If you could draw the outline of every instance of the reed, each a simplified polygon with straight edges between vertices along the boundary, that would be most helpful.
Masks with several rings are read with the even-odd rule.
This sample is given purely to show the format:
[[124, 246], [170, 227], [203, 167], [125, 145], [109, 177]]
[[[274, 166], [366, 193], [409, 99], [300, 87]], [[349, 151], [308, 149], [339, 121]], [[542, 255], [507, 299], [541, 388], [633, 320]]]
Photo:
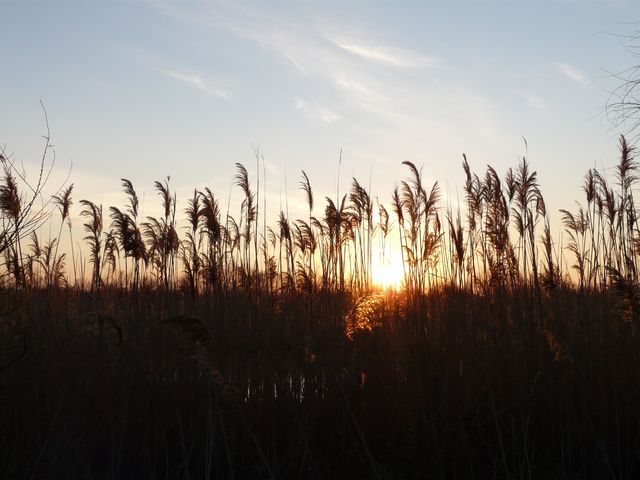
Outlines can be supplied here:
[[[438, 182], [427, 188], [422, 169], [410, 162], [401, 163], [407, 173], [385, 203], [353, 177], [347, 193], [319, 201], [304, 170], [298, 187], [306, 208], [301, 218], [291, 218], [284, 209], [268, 226], [264, 180], [249, 183], [251, 172], [238, 163], [232, 185], [243, 193], [239, 215], [221, 214], [218, 197], [208, 187], [195, 189], [181, 208], [167, 178], [153, 184], [162, 208], [158, 217], [140, 218], [138, 194], [129, 180], [121, 179], [125, 206], [109, 206], [104, 219], [102, 206], [84, 198], [78, 202], [85, 232], [84, 249], [71, 250], [74, 275], [65, 267], [69, 257], [60, 245], [65, 222], [71, 243], [72, 185], [57, 190], [40, 214], [30, 205], [32, 193], [3, 154], [0, 188], [0, 276], [0, 478], [121, 478], [354, 478], [358, 477], [407, 478], [439, 476], [445, 478], [634, 478], [640, 470], [637, 379], [639, 355], [640, 290], [638, 272], [640, 235], [634, 197], [638, 172], [633, 149], [622, 136], [614, 179], [593, 168], [581, 181], [585, 203], [559, 211], [565, 240], [556, 240], [542, 188], [526, 157], [502, 174], [490, 166], [477, 175], [463, 155], [464, 201], [443, 206]], [[372, 272], [377, 247], [382, 257], [393, 248], [399, 249], [404, 275], [399, 291], [378, 289]], [[47, 239], [38, 228], [48, 220], [58, 237]], [[85, 257], [92, 267], [85, 280]]]

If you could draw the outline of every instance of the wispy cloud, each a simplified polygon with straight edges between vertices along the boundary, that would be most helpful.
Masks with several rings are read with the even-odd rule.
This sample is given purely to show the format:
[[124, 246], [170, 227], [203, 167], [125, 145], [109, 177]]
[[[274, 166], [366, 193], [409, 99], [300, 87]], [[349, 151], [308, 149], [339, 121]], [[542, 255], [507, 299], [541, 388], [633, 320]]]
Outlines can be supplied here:
[[518, 96], [522, 98], [527, 104], [530, 107], [537, 110], [547, 110], [548, 106], [547, 102], [538, 94], [534, 92], [526, 90], [514, 90], [513, 93]]
[[442, 63], [441, 59], [436, 57], [423, 55], [406, 49], [396, 47], [388, 46], [368, 45], [361, 40], [352, 38], [343, 38], [328, 36], [334, 45], [352, 54], [360, 57], [368, 61], [399, 67], [409, 68], [433, 66]]
[[330, 109], [316, 103], [309, 102], [300, 98], [295, 98], [295, 109], [308, 118], [321, 121], [321, 122], [329, 124], [334, 122], [340, 118], [340, 115]]
[[189, 72], [181, 72], [170, 70], [162, 70], [162, 73], [173, 79], [177, 80], [190, 87], [200, 91], [211, 97], [218, 97], [228, 101], [230, 98], [230, 94], [222, 88], [222, 87], [198, 74]]
[[574, 67], [565, 63], [556, 62], [554, 64], [558, 71], [563, 75], [577, 83], [584, 86], [588, 85], [590, 82], [589, 80], [581, 71]]
[[370, 76], [359, 74], [355, 72], [348, 73], [343, 72], [339, 73], [335, 73], [331, 79], [335, 84], [343, 93], [346, 100], [354, 101], [371, 113], [372, 107], [378, 107], [387, 101], [379, 86], [375, 85]]
[[[354, 121], [344, 125], [357, 135], [378, 134], [378, 140], [397, 146], [397, 138], [402, 137], [406, 145], [412, 142], [407, 137], [414, 138], [416, 146], [424, 144], [425, 131], [434, 132], [449, 128], [466, 131], [465, 142], [471, 133], [498, 143], [504, 133], [492, 104], [482, 93], [474, 92], [465, 81], [451, 81], [452, 68], [445, 60], [408, 45], [392, 45], [381, 37], [376, 38], [358, 23], [351, 25], [326, 16], [302, 14], [298, 11], [284, 15], [277, 15], [270, 9], [224, 0], [202, 0], [197, 9], [177, 9], [170, 2], [165, 13], [184, 20], [192, 21], [252, 42], [266, 52], [286, 61], [297, 76], [288, 78], [290, 87], [294, 89], [293, 108], [299, 114], [325, 124], [348, 118]], [[433, 138], [441, 143], [443, 136], [439, 134]], [[415, 70], [414, 75], [406, 75], [406, 70]], [[322, 103], [317, 103], [317, 98], [323, 98]]]

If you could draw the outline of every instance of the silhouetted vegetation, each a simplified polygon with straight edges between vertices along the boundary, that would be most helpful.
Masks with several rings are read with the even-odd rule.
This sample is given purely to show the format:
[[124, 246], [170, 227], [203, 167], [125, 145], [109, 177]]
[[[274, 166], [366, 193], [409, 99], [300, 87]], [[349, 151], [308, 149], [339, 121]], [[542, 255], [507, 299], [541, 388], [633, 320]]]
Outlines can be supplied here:
[[[65, 222], [72, 249], [72, 185], [62, 187], [49, 201], [40, 201], [47, 172], [32, 186], [3, 153], [0, 186], [0, 274], [0, 478], [633, 478], [640, 475], [640, 345], [639, 226], [634, 196], [639, 176], [633, 147], [621, 136], [619, 160], [612, 180], [599, 170], [587, 171], [583, 187], [585, 198], [576, 210], [560, 210], [564, 234], [559, 244], [552, 236], [549, 215], [537, 177], [525, 157], [502, 176], [490, 166], [478, 175], [464, 156], [464, 204], [442, 209], [439, 184], [425, 185], [423, 171], [411, 162], [402, 162], [407, 174], [385, 203], [354, 178], [349, 189], [319, 203], [308, 175], [302, 171], [299, 189], [309, 212], [302, 219], [289, 219], [286, 210], [268, 222], [268, 197], [243, 164], [237, 164], [234, 186], [243, 196], [238, 216], [222, 210], [217, 196], [208, 188], [196, 189], [181, 209], [168, 177], [153, 184], [162, 210], [158, 216], [142, 218], [133, 182], [121, 179], [126, 206], [104, 208], [88, 199], [78, 200], [85, 233], [84, 249], [61, 252]], [[382, 290], [374, 284], [373, 258], [394, 248], [400, 251], [404, 275], [401, 289]], [[57, 236], [46, 240], [41, 226], [49, 220]]]

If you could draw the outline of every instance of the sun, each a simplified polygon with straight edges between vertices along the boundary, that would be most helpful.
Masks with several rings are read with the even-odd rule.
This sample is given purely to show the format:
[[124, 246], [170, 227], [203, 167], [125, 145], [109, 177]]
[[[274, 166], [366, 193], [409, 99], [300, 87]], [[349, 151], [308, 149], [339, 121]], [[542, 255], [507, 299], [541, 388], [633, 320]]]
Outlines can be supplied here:
[[404, 273], [401, 256], [395, 252], [386, 252], [384, 260], [379, 255], [375, 255], [372, 264], [372, 278], [373, 284], [384, 289], [393, 290], [399, 290], [402, 284]]

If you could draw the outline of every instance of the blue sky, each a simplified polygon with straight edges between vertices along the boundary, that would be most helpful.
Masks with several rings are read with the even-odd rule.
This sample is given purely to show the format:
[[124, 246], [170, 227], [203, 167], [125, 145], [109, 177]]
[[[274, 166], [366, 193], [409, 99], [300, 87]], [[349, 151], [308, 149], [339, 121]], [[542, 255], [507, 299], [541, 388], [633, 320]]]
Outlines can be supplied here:
[[346, 186], [354, 175], [386, 204], [394, 186], [406, 173], [400, 165], [404, 159], [423, 166], [428, 183], [437, 179], [453, 199], [463, 194], [462, 152], [479, 173], [488, 162], [502, 173], [525, 153], [523, 137], [528, 141], [528, 156], [538, 175], [550, 209], [572, 208], [587, 168], [614, 165], [618, 133], [602, 114], [610, 90], [617, 84], [607, 74], [628, 68], [635, 60], [613, 34], [628, 34], [636, 27], [625, 22], [640, 20], [640, 2], [612, 1], [282, 2], [178, 1], [2, 1], [1, 4], [0, 143], [29, 169], [37, 162], [45, 126], [39, 100], [46, 106], [57, 157], [52, 188], [74, 162], [71, 179], [76, 185], [75, 199], [86, 198], [106, 204], [123, 204], [119, 179], [127, 176], [144, 195], [146, 214], [156, 210], [152, 181], [169, 175], [184, 208], [190, 191], [208, 186], [223, 200], [228, 197], [236, 162], [243, 162], [255, 175], [255, 146], [264, 154], [271, 211], [279, 208], [287, 187], [293, 217], [304, 198], [297, 188], [301, 169], [306, 169], [318, 197], [335, 192], [339, 151], [344, 150], [340, 181]]

